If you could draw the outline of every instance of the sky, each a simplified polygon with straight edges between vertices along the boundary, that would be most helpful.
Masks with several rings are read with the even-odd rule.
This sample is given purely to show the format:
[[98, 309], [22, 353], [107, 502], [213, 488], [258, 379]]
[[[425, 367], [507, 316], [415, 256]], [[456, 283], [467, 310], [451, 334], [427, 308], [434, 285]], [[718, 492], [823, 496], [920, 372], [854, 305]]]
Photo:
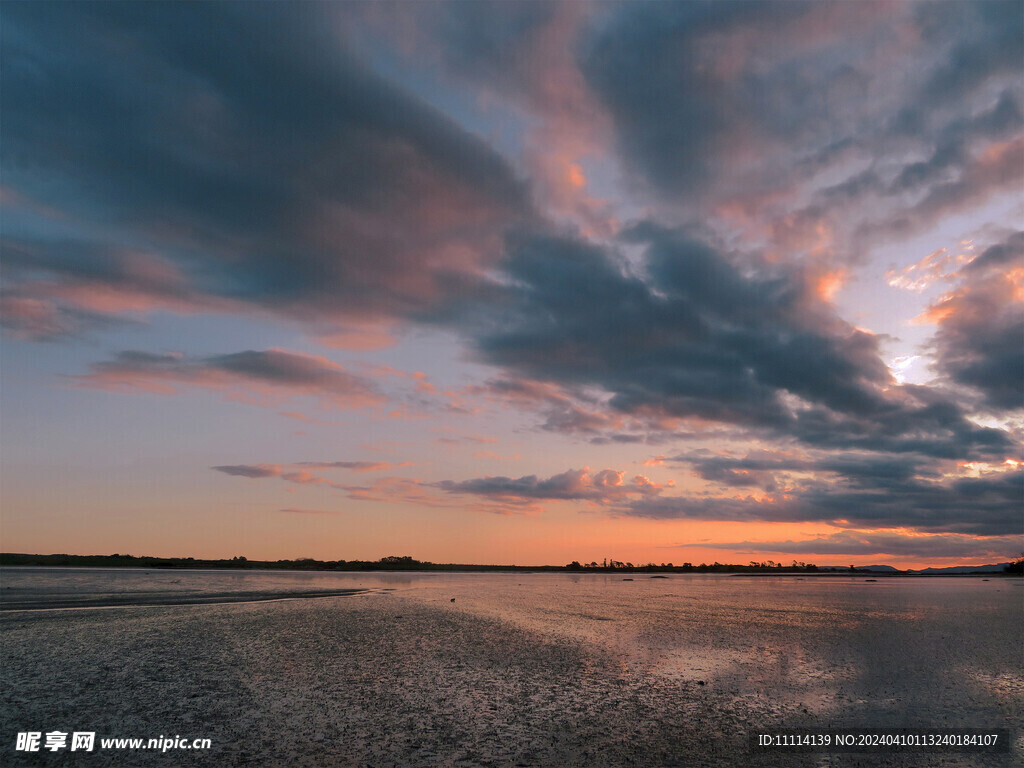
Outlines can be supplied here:
[[406, 554], [422, 560], [530, 565], [596, 561], [944, 565], [1009, 561], [1024, 549], [1024, 77], [1024, 6], [1018, 2], [581, 2], [5, 3], [0, 6], [0, 259], [1, 549], [10, 552], [354, 560]]

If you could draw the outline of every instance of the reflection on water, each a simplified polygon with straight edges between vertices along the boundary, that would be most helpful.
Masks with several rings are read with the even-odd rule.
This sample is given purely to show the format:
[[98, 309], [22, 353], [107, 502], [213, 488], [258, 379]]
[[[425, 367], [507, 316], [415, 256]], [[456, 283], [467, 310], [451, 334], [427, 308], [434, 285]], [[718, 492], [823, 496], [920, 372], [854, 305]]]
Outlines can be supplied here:
[[690, 575], [654, 580], [639, 573], [631, 583], [613, 575], [543, 574], [463, 574], [415, 582], [408, 591], [395, 593], [443, 603], [454, 596], [458, 609], [504, 621], [549, 636], [599, 649], [622, 673], [657, 681], [703, 683], [732, 698], [742, 711], [796, 711], [819, 719], [882, 725], [986, 722], [996, 708], [1004, 722], [1021, 723], [1024, 697], [1007, 695], [1019, 690], [1024, 654], [1018, 636], [1024, 613], [1017, 580], [956, 578], [889, 578], [870, 583], [856, 577], [748, 578], [713, 575]]

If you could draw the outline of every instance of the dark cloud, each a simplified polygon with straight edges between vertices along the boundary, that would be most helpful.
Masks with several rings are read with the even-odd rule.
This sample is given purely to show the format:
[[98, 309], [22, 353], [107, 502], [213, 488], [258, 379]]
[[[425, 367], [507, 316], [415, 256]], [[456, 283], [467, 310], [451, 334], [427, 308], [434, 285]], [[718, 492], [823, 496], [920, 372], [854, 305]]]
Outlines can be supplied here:
[[[588, 82], [610, 111], [619, 135], [619, 152], [662, 191], [678, 196], [706, 186], [721, 169], [731, 147], [745, 138], [746, 127], [767, 117], [754, 83], [734, 80], [715, 67], [716, 37], [756, 27], [778, 31], [789, 21], [806, 13], [812, 5], [799, 2], [759, 3], [689, 2], [685, 3], [633, 3], [622, 6], [583, 46], [580, 65]], [[806, 84], [793, 83], [793, 93]], [[782, 108], [773, 111], [776, 118], [782, 115]], [[786, 108], [797, 106], [790, 97]]]
[[93, 364], [91, 374], [74, 377], [77, 385], [119, 391], [141, 391], [172, 393], [180, 386], [191, 386], [221, 391], [227, 395], [272, 402], [294, 396], [310, 396], [319, 399], [324, 405], [345, 408], [378, 404], [383, 398], [372, 381], [349, 373], [336, 364], [324, 357], [273, 349], [262, 351], [248, 351], [202, 358], [188, 358], [178, 354], [157, 354], [135, 351], [118, 352], [114, 360]]
[[[576, 240], [533, 238], [514, 243], [506, 268], [518, 287], [510, 292], [515, 303], [509, 317], [499, 318], [499, 328], [479, 339], [479, 349], [487, 361], [516, 369], [535, 379], [570, 385], [596, 384], [613, 393], [612, 407], [625, 412], [654, 407], [677, 416], [699, 415], [710, 420], [776, 424], [789, 418], [778, 389], [791, 383], [802, 394], [816, 388], [818, 396], [859, 408], [872, 398], [857, 381], [885, 376], [883, 365], [869, 353], [875, 342], [851, 329], [847, 338], [824, 336], [797, 323], [802, 291], [794, 278], [747, 279], [708, 246], [681, 234], [648, 227], [634, 230], [633, 238], [647, 245], [651, 286], [641, 278], [625, 275], [604, 251]], [[825, 355], [835, 364], [833, 371], [814, 362]]]
[[563, 433], [580, 433], [591, 434], [604, 432], [622, 425], [622, 417], [610, 411], [593, 397], [578, 391], [574, 392], [556, 384], [506, 376], [467, 389], [470, 394], [482, 396], [489, 400], [520, 408], [535, 408], [543, 413], [545, 420], [540, 426], [547, 431]]
[[662, 520], [673, 519], [762, 522], [815, 523], [873, 529], [908, 529], [923, 533], [955, 533], [967, 536], [1007, 536], [1021, 531], [1020, 500], [1024, 491], [1024, 468], [988, 467], [978, 476], [955, 476], [952, 462], [947, 475], [930, 457], [888, 456], [861, 454], [798, 456], [791, 453], [761, 451], [742, 458], [699, 454], [678, 456], [669, 460], [688, 463], [705, 479], [733, 488], [762, 484], [769, 493], [757, 496], [669, 495], [668, 487], [639, 476], [624, 482], [623, 473], [610, 470], [594, 473], [587, 469], [568, 471], [545, 479], [532, 475], [515, 478], [500, 476], [434, 483], [432, 487], [451, 493], [515, 503], [543, 500], [579, 501], [599, 505], [612, 515]]
[[[1024, 121], [1017, 95], [1010, 89], [1005, 89], [991, 108], [978, 114], [956, 119], [944, 125], [935, 140], [935, 146], [929, 158], [905, 164], [884, 192], [888, 194], [898, 194], [939, 183], [939, 187], [948, 182], [950, 174], [959, 174], [971, 161], [971, 148], [981, 143], [1004, 139], [1012, 136], [1024, 126]], [[880, 184], [877, 175], [871, 174], [875, 181]]]
[[229, 475], [257, 479], [279, 476], [280, 472], [279, 468], [273, 466], [261, 465], [223, 465], [211, 467], [212, 469]]
[[927, 532], [945, 532], [995, 536], [1021, 530], [1020, 501], [1024, 492], [1024, 471], [1019, 469], [945, 481], [912, 480], [852, 483], [837, 486], [822, 479], [776, 497], [758, 498], [675, 497], [661, 496], [636, 500], [617, 508], [619, 514], [654, 519], [687, 519], [774, 522], [800, 522], [837, 523], [866, 528], [909, 528]]
[[904, 399], [891, 402], [867, 418], [854, 418], [819, 408], [808, 409], [798, 413], [789, 433], [805, 444], [823, 449], [865, 450], [892, 453], [917, 453], [943, 459], [968, 458], [1004, 458], [1015, 448], [1007, 432], [1001, 429], [978, 426], [966, 416], [963, 408], [942, 393], [923, 387], [904, 385], [889, 389]]
[[1024, 10], [1020, 3], [1009, 2], [961, 3], [921, 3], [914, 9], [926, 42], [931, 46], [948, 45], [948, 53], [932, 73], [923, 93], [929, 101], [942, 103], [976, 93], [992, 78], [999, 75], [1018, 76], [1024, 56]]
[[[525, 237], [511, 243], [502, 301], [473, 318], [476, 346], [482, 359], [513, 372], [503, 386], [510, 394], [550, 402], [549, 428], [627, 432], [618, 428], [623, 416], [645, 425], [671, 429], [672, 420], [693, 418], [760, 430], [762, 434], [793, 437], [813, 446], [890, 452], [910, 452], [950, 458], [999, 454], [1010, 449], [1006, 433], [973, 425], [953, 402], [926, 388], [896, 387], [878, 353], [878, 338], [840, 321], [829, 305], [817, 298], [805, 273], [792, 267], [745, 274], [720, 251], [685, 233], [642, 224], [628, 231], [627, 239], [645, 248], [639, 274], [632, 273], [608, 251], [577, 240], [548, 237]], [[590, 388], [611, 396], [580, 404], [568, 396]]]
[[751, 541], [700, 545], [705, 547], [752, 552], [772, 552], [790, 554], [844, 555], [858, 556], [879, 555], [922, 558], [943, 558], [950, 557], [1010, 559], [1020, 551], [1024, 538], [1017, 536], [979, 537], [955, 534], [924, 536], [882, 532], [843, 531], [800, 541]]
[[458, 482], [444, 481], [437, 483], [436, 487], [450, 493], [509, 499], [587, 500], [601, 502], [633, 495], [647, 496], [659, 493], [661, 488], [640, 475], [627, 482], [623, 482], [623, 473], [608, 469], [596, 473], [586, 469], [572, 470], [544, 479], [533, 475], [516, 478], [504, 477], [487, 477]]
[[966, 265], [963, 270], [964, 275], [969, 276], [985, 275], [994, 269], [1008, 269], [1021, 266], [1024, 259], [1024, 232], [1018, 231], [1009, 236], [1005, 242], [993, 245], [985, 249], [981, 254]]
[[[21, 237], [19, 268], [32, 266], [56, 282], [98, 282], [119, 290], [141, 287], [127, 275], [135, 258], [124, 254], [143, 245], [176, 269], [173, 284], [140, 281], [157, 307], [188, 293], [191, 301], [237, 301], [323, 322], [332, 318], [403, 317], [439, 302], [497, 256], [501, 233], [509, 221], [530, 215], [525, 189], [498, 154], [425, 103], [380, 78], [343, 50], [344, 15], [333, 5], [129, 3], [45, 3], [4, 7], [2, 155], [6, 183], [22, 199], [43, 202], [72, 234], [57, 242], [38, 227]], [[51, 298], [74, 304], [74, 297]]]
[[799, 487], [806, 482], [800, 477], [809, 476], [820, 478], [823, 473], [838, 476], [840, 481], [854, 487], [879, 489], [885, 486], [898, 486], [918, 476], [934, 477], [938, 473], [930, 457], [906, 455], [844, 454], [812, 457], [766, 451], [757, 451], [742, 458], [719, 455], [682, 455], [674, 457], [670, 461], [686, 463], [701, 477], [729, 487], [759, 487], [768, 492], [776, 492], [781, 484]]
[[939, 323], [934, 345], [937, 353], [936, 368], [947, 380], [981, 393], [981, 406], [989, 410], [1006, 411], [1024, 407], [1024, 301], [1020, 298], [1024, 287], [1024, 232], [1018, 232], [1002, 243], [989, 248], [963, 269], [959, 286], [932, 306], [928, 313]]
[[[868, 168], [813, 193], [810, 205], [788, 213], [775, 226], [776, 237], [783, 243], [792, 242], [794, 234], [825, 225], [834, 230], [847, 232], [846, 259], [858, 260], [857, 248], [865, 248], [866, 244], [912, 235], [941, 221], [943, 216], [954, 215], [987, 202], [997, 195], [1011, 193], [1019, 187], [1024, 174], [1024, 116], [1020, 107], [1020, 89], [1010, 86], [989, 96], [980, 108], [965, 103], [951, 115], [925, 100], [918, 101], [912, 117], [905, 111], [896, 118], [881, 123], [851, 144], [873, 159]], [[811, 165], [802, 170], [798, 164], [796, 174], [822, 170]]]
[[618, 152], [655, 201], [672, 200], [669, 216], [679, 217], [679, 209], [705, 220], [723, 204], [758, 224], [750, 232], [771, 232], [767, 244], [795, 258], [812, 252], [845, 262], [862, 260], [866, 244], [916, 233], [946, 216], [1020, 187], [1024, 156], [1020, 141], [1024, 26], [1017, 3], [641, 2], [622, 5], [597, 24], [581, 44], [580, 69], [615, 123]]
[[557, 4], [553, 2], [498, 2], [494, 0], [466, 3], [457, 0], [424, 6], [428, 10], [419, 21], [434, 28], [447, 65], [467, 78], [482, 79], [498, 84], [509, 81], [510, 75], [523, 77], [522, 69], [544, 66], [541, 62], [524, 55], [524, 50], [536, 44], [536, 37], [551, 20], [556, 12]]

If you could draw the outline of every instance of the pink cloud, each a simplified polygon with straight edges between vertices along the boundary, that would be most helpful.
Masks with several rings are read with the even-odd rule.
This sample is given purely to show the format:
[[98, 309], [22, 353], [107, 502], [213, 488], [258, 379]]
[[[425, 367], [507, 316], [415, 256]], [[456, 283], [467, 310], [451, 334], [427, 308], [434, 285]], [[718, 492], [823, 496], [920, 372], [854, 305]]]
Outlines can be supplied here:
[[335, 461], [331, 462], [303, 462], [288, 465], [266, 464], [242, 465], [226, 465], [216, 466], [211, 469], [225, 474], [252, 479], [279, 478], [291, 483], [300, 484], [326, 484], [338, 487], [343, 487], [311, 472], [311, 469], [329, 470], [340, 469], [359, 473], [376, 472], [400, 467], [411, 466], [411, 462], [393, 464], [388, 462], [350, 461]]
[[6, 331], [15, 338], [40, 340], [64, 336], [73, 332], [78, 325], [76, 318], [70, 315], [53, 301], [44, 299], [13, 295], [0, 297], [0, 323]]
[[328, 332], [315, 335], [316, 341], [324, 346], [335, 349], [363, 351], [372, 351], [390, 347], [397, 343], [396, 337], [383, 327], [375, 326], [347, 326]]

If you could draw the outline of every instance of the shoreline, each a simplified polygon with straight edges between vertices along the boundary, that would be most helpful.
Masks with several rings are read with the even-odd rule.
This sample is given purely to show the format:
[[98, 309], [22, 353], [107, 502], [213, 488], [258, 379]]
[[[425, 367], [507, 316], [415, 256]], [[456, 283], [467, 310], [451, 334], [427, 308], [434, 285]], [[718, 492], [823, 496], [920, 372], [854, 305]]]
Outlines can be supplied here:
[[477, 565], [439, 565], [435, 567], [401, 568], [338, 568], [324, 567], [290, 568], [252, 565], [238, 566], [186, 565], [118, 565], [81, 563], [75, 564], [13, 564], [0, 562], [0, 568], [24, 570], [147, 571], [162, 573], [185, 572], [236, 573], [355, 574], [443, 574], [447, 573], [544, 574], [561, 573], [575, 575], [633, 575], [642, 576], [651, 574], [650, 578], [666, 578], [670, 576], [706, 575], [752, 577], [790, 577], [807, 578], [830, 577], [986, 577], [1024, 578], [1022, 573], [1003, 571], [939, 572], [928, 573], [913, 571], [825, 570], [826, 565], [815, 571], [795, 570], [787, 568], [752, 571], [693, 567], [656, 568], [638, 567], [631, 569], [594, 568], [576, 569], [560, 566], [499, 566]]
[[276, 593], [272, 592], [225, 592], [191, 596], [166, 595], [144, 596], [109, 596], [68, 599], [14, 601], [0, 600], [0, 612], [119, 608], [124, 607], [151, 607], [221, 605], [240, 603], [252, 603], [302, 599], [316, 599], [332, 597], [347, 597], [372, 591], [368, 589], [349, 588], [323, 591], [309, 590]]

